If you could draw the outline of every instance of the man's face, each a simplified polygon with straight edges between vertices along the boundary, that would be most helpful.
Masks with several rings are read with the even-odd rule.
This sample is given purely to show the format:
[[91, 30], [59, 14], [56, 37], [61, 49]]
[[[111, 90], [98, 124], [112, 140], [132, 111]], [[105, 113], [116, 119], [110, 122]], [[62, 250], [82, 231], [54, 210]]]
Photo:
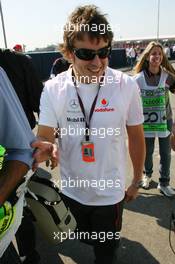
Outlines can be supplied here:
[[[78, 58], [75, 51], [70, 53], [70, 57], [72, 61], [73, 66], [75, 73], [78, 77], [80, 82], [85, 83], [96, 82], [93, 80], [100, 80], [100, 76], [103, 76], [103, 74], [108, 64], [108, 56], [104, 57], [106, 58], [101, 58], [97, 55], [95, 55], [93, 59], [85, 60]], [[83, 40], [78, 40], [74, 41], [74, 48], [77, 49], [86, 49], [98, 51], [100, 49], [108, 47], [108, 42], [105, 42], [103, 38], [101, 38], [98, 43], [98, 39], [90, 40], [87, 35], [85, 35]], [[105, 54], [105, 49], [101, 51]]]

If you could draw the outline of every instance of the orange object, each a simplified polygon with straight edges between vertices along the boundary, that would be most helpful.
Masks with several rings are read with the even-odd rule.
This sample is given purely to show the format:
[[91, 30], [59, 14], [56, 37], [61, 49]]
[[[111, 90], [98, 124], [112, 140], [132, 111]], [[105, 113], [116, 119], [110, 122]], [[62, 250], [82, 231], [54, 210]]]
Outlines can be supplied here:
[[82, 143], [82, 160], [86, 162], [93, 162], [95, 161], [94, 150], [94, 144], [91, 142], [85, 141], [83, 142]]

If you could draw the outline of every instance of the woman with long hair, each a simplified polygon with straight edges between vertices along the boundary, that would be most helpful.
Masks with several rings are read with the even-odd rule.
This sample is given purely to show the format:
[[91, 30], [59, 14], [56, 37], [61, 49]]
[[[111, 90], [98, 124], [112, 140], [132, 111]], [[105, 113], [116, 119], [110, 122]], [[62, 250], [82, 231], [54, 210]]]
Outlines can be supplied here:
[[153, 171], [153, 157], [155, 138], [158, 137], [159, 142], [160, 164], [160, 169], [159, 171], [160, 175], [158, 187], [161, 193], [170, 197], [175, 195], [175, 192], [169, 184], [170, 180], [171, 147], [170, 140], [172, 125], [172, 112], [169, 97], [169, 91], [175, 94], [175, 71], [174, 69], [166, 57], [161, 44], [156, 42], [150, 42], [142, 54], [134, 69], [136, 74], [135, 78], [137, 82], [141, 92], [144, 116], [144, 128], [146, 147], [145, 172], [141, 186], [146, 189], [148, 189]]

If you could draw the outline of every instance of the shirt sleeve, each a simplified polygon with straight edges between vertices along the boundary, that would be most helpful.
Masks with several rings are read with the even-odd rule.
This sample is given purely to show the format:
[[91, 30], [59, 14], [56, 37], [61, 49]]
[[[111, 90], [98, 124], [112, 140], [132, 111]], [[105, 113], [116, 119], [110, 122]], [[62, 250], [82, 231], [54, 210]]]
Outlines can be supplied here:
[[33, 161], [32, 154], [32, 149], [30, 145], [35, 139], [20, 102], [6, 74], [2, 68], [0, 68], [0, 120], [1, 124], [0, 129], [0, 144], [6, 148], [7, 152], [7, 160], [18, 160], [26, 163], [30, 168]]
[[5, 160], [17, 160], [22, 162], [29, 166], [30, 169], [32, 166], [33, 161], [32, 156], [33, 151], [29, 149], [7, 149], [7, 157], [6, 155]]
[[[40, 125], [42, 125], [50, 127], [57, 128], [58, 127], [58, 123], [55, 111], [54, 112], [53, 104], [54, 104], [53, 102], [55, 98], [54, 99], [54, 94], [51, 95], [51, 91], [49, 86], [46, 82], [46, 84], [44, 88], [41, 96], [40, 105], [39, 126]], [[53, 100], [50, 99], [52, 98]]]

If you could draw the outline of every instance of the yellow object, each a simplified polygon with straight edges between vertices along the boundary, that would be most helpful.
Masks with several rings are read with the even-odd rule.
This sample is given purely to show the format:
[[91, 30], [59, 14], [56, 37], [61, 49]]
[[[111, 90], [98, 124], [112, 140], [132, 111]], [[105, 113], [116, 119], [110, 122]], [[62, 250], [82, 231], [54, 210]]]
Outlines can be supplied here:
[[0, 169], [2, 169], [2, 165], [4, 160], [5, 152], [6, 152], [5, 148], [0, 145]]
[[5, 210], [5, 216], [1, 219], [0, 220], [0, 239], [4, 236], [6, 232], [10, 227], [13, 223], [15, 218], [16, 212], [16, 207], [11, 205], [7, 200], [3, 205]]

